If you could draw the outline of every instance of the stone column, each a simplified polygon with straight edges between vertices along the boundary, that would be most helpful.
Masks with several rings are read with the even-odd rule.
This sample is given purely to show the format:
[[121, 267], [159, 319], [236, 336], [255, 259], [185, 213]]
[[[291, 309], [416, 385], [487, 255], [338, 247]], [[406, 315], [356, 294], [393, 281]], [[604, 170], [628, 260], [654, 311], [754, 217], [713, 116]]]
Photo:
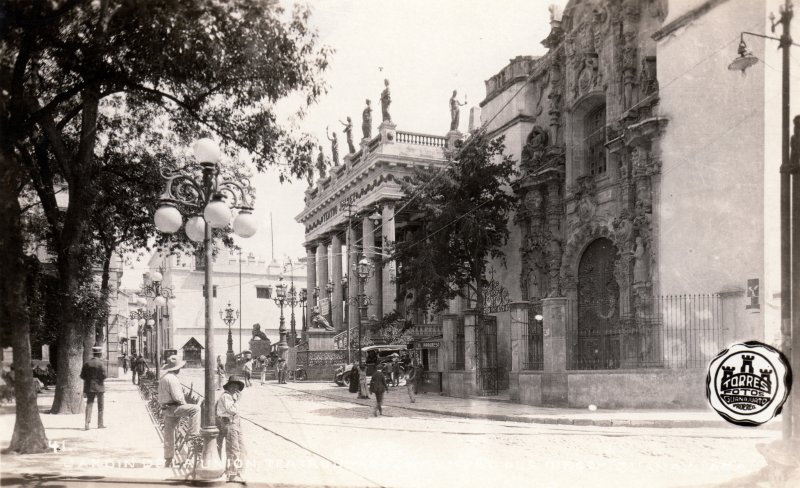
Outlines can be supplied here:
[[[381, 313], [385, 315], [393, 310], [397, 310], [397, 290], [395, 280], [395, 267], [396, 263], [387, 261], [382, 270], [382, 308]], [[394, 203], [387, 203], [383, 206], [382, 213], [382, 241], [381, 245], [384, 258], [389, 255], [396, 238], [395, 234]]]
[[328, 264], [327, 245], [320, 241], [317, 246], [317, 257], [316, 261], [317, 269], [317, 279], [316, 283], [319, 288], [319, 300], [321, 301], [327, 297], [326, 285], [328, 281]]
[[[381, 293], [375, 274], [366, 280], [365, 288], [365, 292], [367, 296], [371, 298], [371, 302], [367, 309], [367, 317], [363, 317], [362, 320], [366, 320], [373, 316], [379, 319], [378, 315], [380, 307]], [[362, 224], [363, 233], [362, 240], [364, 255], [370, 262], [375, 263], [375, 250], [374, 225], [368, 215], [363, 217]]]
[[541, 390], [542, 402], [544, 406], [564, 407], [568, 406], [567, 359], [567, 318], [576, 314], [568, 314], [567, 308], [570, 304], [565, 297], [543, 299], [543, 368]]
[[476, 340], [478, 323], [480, 316], [480, 312], [474, 309], [464, 310], [464, 341], [465, 345], [464, 370], [464, 392], [466, 396], [476, 395], [479, 390], [477, 383], [477, 370], [478, 366], [477, 361]]
[[358, 305], [355, 298], [358, 297], [358, 277], [354, 267], [358, 262], [358, 248], [355, 244], [356, 240], [356, 229], [352, 227], [349, 229], [350, 235], [349, 239], [350, 244], [349, 255], [347, 261], [347, 321], [350, 329], [358, 328]]
[[343, 309], [342, 304], [343, 300], [342, 275], [342, 247], [340, 233], [334, 232], [331, 239], [331, 246], [332, 280], [334, 284], [333, 291], [333, 296], [331, 297], [332, 325], [336, 331], [343, 330]]
[[306, 248], [307, 254], [307, 304], [306, 323], [304, 328], [306, 331], [310, 329], [313, 307], [317, 305], [316, 300], [313, 295], [316, 284], [316, 257], [313, 243], [309, 243]]

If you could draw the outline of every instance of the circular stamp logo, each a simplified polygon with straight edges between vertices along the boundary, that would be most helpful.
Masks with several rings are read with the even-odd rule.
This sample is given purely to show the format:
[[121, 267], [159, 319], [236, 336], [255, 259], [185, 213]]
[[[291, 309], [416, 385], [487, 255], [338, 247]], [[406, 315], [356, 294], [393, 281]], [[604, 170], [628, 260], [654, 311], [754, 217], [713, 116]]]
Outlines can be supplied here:
[[746, 426], [759, 426], [779, 414], [791, 388], [792, 376], [788, 360], [779, 350], [755, 340], [733, 345], [719, 354], [709, 364], [707, 379], [707, 397], [710, 404], [722, 417], [734, 424]]

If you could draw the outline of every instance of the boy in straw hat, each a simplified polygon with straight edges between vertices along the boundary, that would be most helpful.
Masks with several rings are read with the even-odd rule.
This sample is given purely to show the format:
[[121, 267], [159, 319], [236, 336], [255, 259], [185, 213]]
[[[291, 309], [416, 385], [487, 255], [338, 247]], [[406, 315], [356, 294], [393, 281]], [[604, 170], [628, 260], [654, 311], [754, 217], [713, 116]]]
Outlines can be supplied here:
[[[166, 364], [162, 371], [164, 373], [158, 384], [158, 400], [161, 406], [164, 417], [164, 449], [165, 467], [171, 467], [174, 453], [174, 435], [175, 429], [182, 417], [188, 417], [190, 421], [190, 428], [187, 434], [192, 437], [198, 437], [200, 428], [200, 405], [187, 404], [185, 398], [181, 384], [177, 377], [181, 368], [185, 366], [186, 362], [178, 359], [178, 355], [172, 355], [167, 359]], [[191, 445], [192, 439], [189, 439]]]
[[223, 387], [224, 391], [215, 403], [216, 424], [219, 431], [217, 443], [221, 458], [222, 441], [225, 440], [226, 448], [226, 471], [229, 481], [243, 481], [241, 474], [245, 459], [244, 445], [238, 412], [239, 400], [245, 385], [244, 381], [238, 376], [232, 375]]

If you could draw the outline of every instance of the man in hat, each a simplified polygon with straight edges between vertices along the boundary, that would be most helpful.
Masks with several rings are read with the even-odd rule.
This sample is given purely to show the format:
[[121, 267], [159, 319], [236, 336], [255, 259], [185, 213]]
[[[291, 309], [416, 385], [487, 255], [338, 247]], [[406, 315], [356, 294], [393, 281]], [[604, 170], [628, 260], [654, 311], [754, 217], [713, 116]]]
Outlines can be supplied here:
[[218, 449], [221, 457], [222, 443], [224, 439], [226, 447], [226, 460], [225, 464], [228, 481], [236, 481], [237, 476], [241, 481], [241, 473], [244, 462], [244, 446], [238, 411], [240, 397], [245, 385], [244, 381], [237, 375], [232, 375], [223, 387], [224, 392], [217, 400], [215, 405], [216, 423], [219, 432], [217, 440]]
[[285, 359], [281, 358], [278, 363], [278, 367], [279, 383], [286, 384], [286, 380], [288, 371], [288, 365]]
[[382, 405], [384, 393], [388, 390], [385, 377], [383, 373], [383, 366], [379, 365], [375, 373], [372, 375], [370, 385], [370, 391], [375, 394], [376, 400], [376, 406], [374, 410], [374, 416], [382, 415]]
[[101, 360], [102, 352], [102, 348], [97, 346], [92, 348], [92, 358], [83, 365], [80, 375], [84, 382], [84, 394], [86, 395], [87, 401], [85, 412], [85, 430], [89, 430], [95, 399], [97, 397], [98, 413], [98, 428], [105, 428], [103, 416], [104, 408], [104, 381], [106, 377], [106, 372]]
[[165, 467], [171, 467], [174, 454], [174, 435], [175, 429], [182, 417], [188, 417], [190, 421], [190, 427], [187, 435], [194, 437], [199, 436], [200, 424], [200, 406], [195, 404], [187, 404], [185, 398], [181, 384], [177, 377], [181, 368], [185, 366], [186, 362], [179, 359], [175, 354], [167, 359], [165, 366], [162, 370], [164, 374], [158, 384], [158, 400], [161, 405], [164, 418], [164, 449]]

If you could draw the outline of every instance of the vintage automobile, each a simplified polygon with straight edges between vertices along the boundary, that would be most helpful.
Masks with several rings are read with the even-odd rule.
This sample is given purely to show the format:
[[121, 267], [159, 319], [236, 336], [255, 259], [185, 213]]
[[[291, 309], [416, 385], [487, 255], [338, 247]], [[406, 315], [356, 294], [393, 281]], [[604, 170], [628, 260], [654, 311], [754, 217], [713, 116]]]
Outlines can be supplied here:
[[[407, 345], [377, 345], [362, 347], [362, 357], [365, 363], [367, 377], [371, 376], [377, 368], [377, 366], [393, 362], [395, 358], [402, 359], [402, 357], [407, 350]], [[349, 386], [350, 378], [350, 373], [355, 364], [351, 363], [338, 367], [335, 373], [334, 382], [339, 386]]]

